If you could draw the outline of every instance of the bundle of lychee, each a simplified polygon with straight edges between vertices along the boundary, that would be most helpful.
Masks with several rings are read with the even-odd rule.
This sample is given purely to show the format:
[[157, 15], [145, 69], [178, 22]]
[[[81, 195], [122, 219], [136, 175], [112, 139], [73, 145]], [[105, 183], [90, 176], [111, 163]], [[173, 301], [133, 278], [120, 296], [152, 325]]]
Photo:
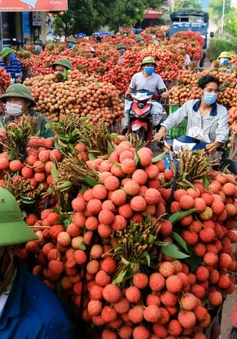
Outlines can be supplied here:
[[123, 104], [119, 97], [119, 94], [115, 86], [109, 83], [98, 83], [95, 79], [91, 78], [86, 79], [84, 75], [78, 71], [74, 71], [69, 74], [68, 80], [64, 82], [58, 82], [56, 75], [42, 76], [29, 79], [25, 82], [30, 88], [33, 96], [37, 104], [35, 109], [39, 111], [53, 121], [59, 121], [60, 117], [74, 113], [79, 115], [82, 117], [87, 117], [87, 121], [97, 122], [103, 118], [108, 124], [120, 121], [123, 116]]
[[237, 267], [232, 255], [231, 243], [236, 241], [236, 235], [233, 230], [237, 213], [236, 204], [236, 178], [230, 174], [209, 173], [212, 179], [206, 189], [201, 181], [192, 182], [193, 188], [175, 190], [172, 206], [170, 220], [163, 220], [172, 189], [166, 188], [173, 176], [173, 170], [165, 171], [165, 163], [157, 159], [152, 160], [152, 152], [144, 147], [137, 151], [130, 142], [124, 141], [118, 145], [114, 145], [114, 150], [107, 160], [100, 158], [85, 161], [90, 170], [96, 170], [100, 180], [89, 187], [84, 186], [71, 203], [73, 214], [46, 210], [41, 213], [41, 219], [36, 222], [36, 216], [28, 216], [27, 222], [36, 228], [39, 236], [39, 241], [27, 243], [25, 250], [21, 251], [22, 258], [33, 253], [33, 272], [47, 283], [50, 287], [60, 291], [62, 299], [68, 302], [72, 301], [77, 308], [83, 307], [82, 320], [104, 329], [101, 338], [145, 338], [149, 339], [160, 338], [204, 339], [203, 329], [207, 328], [211, 321], [207, 306], [218, 307], [222, 304], [225, 295], [234, 291], [234, 281], [230, 274]]
[[[58, 150], [54, 148], [54, 142], [53, 138], [43, 139], [45, 138], [31, 137], [29, 141], [29, 145], [26, 149], [23, 157], [19, 154], [14, 158], [12, 158], [12, 152], [6, 152], [0, 153], [0, 174], [1, 182], [0, 180], [1, 187], [4, 187], [10, 190], [24, 210], [28, 206], [36, 205], [39, 210], [44, 208], [45, 200], [44, 195], [52, 181], [51, 169], [55, 163], [61, 160], [62, 154]], [[49, 206], [55, 205], [55, 200], [49, 197], [48, 202]]]
[[0, 68], [0, 87], [1, 91], [0, 92], [3, 94], [9, 86], [11, 81], [9, 73], [7, 73], [5, 69], [1, 67]]

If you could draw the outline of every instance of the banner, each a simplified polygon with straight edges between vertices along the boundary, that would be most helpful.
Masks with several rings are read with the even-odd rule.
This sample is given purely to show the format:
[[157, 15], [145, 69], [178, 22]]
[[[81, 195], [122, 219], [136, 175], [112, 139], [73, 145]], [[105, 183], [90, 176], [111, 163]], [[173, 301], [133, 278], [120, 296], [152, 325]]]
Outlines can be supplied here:
[[23, 13], [22, 14], [22, 31], [23, 39], [26, 39], [30, 40], [31, 31], [30, 24], [30, 12], [25, 12]]
[[19, 12], [40, 11], [61, 11], [68, 10], [68, 1], [66, 0], [0, 0], [0, 12]]

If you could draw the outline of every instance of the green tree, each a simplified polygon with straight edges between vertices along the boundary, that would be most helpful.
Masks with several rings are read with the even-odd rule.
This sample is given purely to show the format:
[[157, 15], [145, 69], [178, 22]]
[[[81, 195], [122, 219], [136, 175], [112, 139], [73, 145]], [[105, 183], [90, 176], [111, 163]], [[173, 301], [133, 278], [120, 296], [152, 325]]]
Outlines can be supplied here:
[[202, 10], [202, 5], [196, 0], [173, 0], [174, 2], [174, 9], [175, 11], [179, 10], [190, 9]]
[[225, 16], [225, 23], [224, 27], [225, 31], [232, 35], [236, 37], [237, 35], [237, 11], [236, 9], [232, 9], [232, 11]]
[[144, 9], [151, 7], [158, 8], [162, 5], [162, 0], [113, 0], [115, 1], [107, 0], [84, 0], [69, 0], [69, 10], [56, 16], [53, 26], [56, 34], [60, 36], [63, 35], [67, 36], [81, 32], [88, 34], [90, 34], [97, 30], [102, 26], [107, 25], [112, 29], [116, 30], [120, 27], [128, 26], [132, 26], [137, 22], [143, 19]]
[[[222, 15], [223, 5], [223, 0], [211, 0], [209, 4], [208, 11], [211, 19], [216, 23], [220, 23], [220, 19]], [[231, 11], [232, 10], [231, 5], [231, 0], [226, 0], [225, 5], [225, 15], [228, 15]]]

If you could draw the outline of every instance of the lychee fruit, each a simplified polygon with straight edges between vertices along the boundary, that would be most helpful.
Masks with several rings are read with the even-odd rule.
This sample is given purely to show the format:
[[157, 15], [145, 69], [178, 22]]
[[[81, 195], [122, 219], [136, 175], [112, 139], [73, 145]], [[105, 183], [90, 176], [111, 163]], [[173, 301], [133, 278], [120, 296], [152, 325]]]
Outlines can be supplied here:
[[161, 316], [161, 313], [159, 307], [156, 305], [149, 305], [151, 306], [146, 306], [148, 307], [144, 310], [143, 315], [146, 321], [154, 323], [158, 321]]

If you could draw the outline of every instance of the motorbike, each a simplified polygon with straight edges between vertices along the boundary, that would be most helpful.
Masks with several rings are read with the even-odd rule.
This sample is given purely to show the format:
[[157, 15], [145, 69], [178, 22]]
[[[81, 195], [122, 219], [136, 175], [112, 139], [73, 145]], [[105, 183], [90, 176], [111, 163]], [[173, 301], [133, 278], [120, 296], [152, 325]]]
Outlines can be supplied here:
[[[185, 135], [184, 136], [180, 136], [171, 138], [167, 138], [160, 143], [160, 147], [164, 147], [174, 152], [175, 153], [179, 153], [180, 150], [191, 150], [193, 151], [198, 150], [205, 149], [208, 143], [198, 139]], [[227, 157], [226, 149], [223, 147], [219, 149], [218, 150], [220, 156], [219, 159], [219, 164], [217, 164], [217, 167], [219, 167], [219, 170], [222, 171], [228, 170], [234, 174], [237, 175], [237, 161]], [[165, 159], [167, 166], [168, 168], [168, 159]]]
[[158, 130], [162, 121], [164, 117], [164, 113], [162, 105], [156, 101], [151, 99], [154, 97], [154, 93], [150, 92], [146, 90], [141, 90], [129, 93], [130, 99], [127, 95], [126, 100], [132, 99], [132, 103], [127, 102], [127, 106], [125, 109], [127, 114], [126, 119], [128, 119], [127, 123], [128, 127], [124, 129], [123, 133], [130, 133], [135, 134], [144, 142], [150, 143], [152, 139], [153, 129], [153, 125]]

